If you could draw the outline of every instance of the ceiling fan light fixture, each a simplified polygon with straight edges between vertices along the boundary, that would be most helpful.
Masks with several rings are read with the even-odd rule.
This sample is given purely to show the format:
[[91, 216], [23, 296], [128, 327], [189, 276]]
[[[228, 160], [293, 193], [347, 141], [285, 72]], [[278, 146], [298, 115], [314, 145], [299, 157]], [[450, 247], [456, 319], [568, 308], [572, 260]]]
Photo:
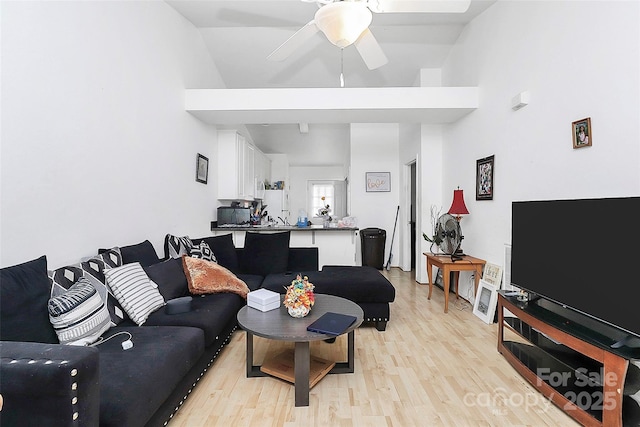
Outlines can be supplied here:
[[325, 35], [331, 43], [341, 48], [347, 47], [355, 42], [368, 27], [372, 20], [372, 13], [367, 7], [365, 3], [356, 2], [340, 1], [322, 6], [316, 13], [314, 19], [316, 25]]

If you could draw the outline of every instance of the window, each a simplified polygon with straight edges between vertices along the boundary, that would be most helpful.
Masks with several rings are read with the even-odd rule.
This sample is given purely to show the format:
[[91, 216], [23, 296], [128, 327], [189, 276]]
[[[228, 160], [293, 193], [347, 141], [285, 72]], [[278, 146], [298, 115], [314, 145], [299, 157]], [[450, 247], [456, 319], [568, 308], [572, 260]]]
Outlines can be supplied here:
[[[308, 198], [307, 202], [308, 210], [307, 214], [310, 219], [319, 216], [318, 211], [323, 207], [328, 204], [331, 210], [329, 214], [332, 218], [343, 218], [346, 214], [346, 185], [345, 181], [324, 180], [320, 181], [308, 181]], [[321, 197], [325, 198], [324, 202]]]

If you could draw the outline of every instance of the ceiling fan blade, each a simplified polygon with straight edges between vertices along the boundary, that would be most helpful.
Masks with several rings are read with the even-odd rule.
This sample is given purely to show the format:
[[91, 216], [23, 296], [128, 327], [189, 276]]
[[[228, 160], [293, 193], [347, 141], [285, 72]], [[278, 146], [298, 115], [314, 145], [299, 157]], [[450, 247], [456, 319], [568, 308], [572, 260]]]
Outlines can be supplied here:
[[285, 59], [304, 44], [319, 31], [318, 27], [316, 25], [314, 19], [302, 27], [268, 56], [267, 59], [273, 61], [281, 61]]
[[370, 10], [375, 13], [463, 13], [467, 11], [470, 6], [471, 0], [368, 0], [367, 3]]
[[386, 64], [388, 60], [377, 41], [369, 29], [367, 28], [357, 40], [354, 44], [360, 55], [369, 69], [372, 70], [380, 67]]

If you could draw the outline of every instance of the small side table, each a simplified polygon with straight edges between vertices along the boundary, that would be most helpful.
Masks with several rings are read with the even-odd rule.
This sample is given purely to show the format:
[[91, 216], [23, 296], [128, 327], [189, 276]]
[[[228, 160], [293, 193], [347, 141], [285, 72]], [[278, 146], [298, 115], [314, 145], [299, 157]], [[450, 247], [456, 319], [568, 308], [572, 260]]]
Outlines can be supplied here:
[[442, 269], [443, 275], [444, 299], [445, 298], [444, 312], [448, 313], [448, 308], [450, 284], [450, 272], [454, 272], [454, 277], [456, 296], [458, 299], [459, 271], [475, 271], [475, 292], [477, 293], [478, 284], [486, 261], [481, 259], [466, 255], [453, 261], [451, 255], [437, 254], [433, 254], [425, 252], [426, 260], [426, 264], [429, 283], [429, 288], [428, 299], [431, 298], [433, 286], [432, 271], [432, 267], [437, 267]]

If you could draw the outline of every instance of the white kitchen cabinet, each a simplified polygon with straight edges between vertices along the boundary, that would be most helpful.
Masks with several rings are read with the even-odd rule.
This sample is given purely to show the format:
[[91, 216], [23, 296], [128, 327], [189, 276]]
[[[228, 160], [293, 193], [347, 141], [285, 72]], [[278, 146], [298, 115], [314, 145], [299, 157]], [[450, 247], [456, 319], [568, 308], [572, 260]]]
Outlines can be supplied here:
[[218, 175], [217, 179], [218, 187], [218, 200], [253, 200], [255, 193], [254, 156], [255, 148], [245, 137], [234, 130], [220, 130], [218, 133], [218, 154], [217, 158], [218, 170]]
[[242, 165], [243, 171], [243, 178], [241, 183], [239, 183], [239, 187], [243, 189], [240, 196], [246, 200], [253, 200], [255, 196], [256, 185], [255, 184], [255, 147], [246, 141], [243, 145]]

